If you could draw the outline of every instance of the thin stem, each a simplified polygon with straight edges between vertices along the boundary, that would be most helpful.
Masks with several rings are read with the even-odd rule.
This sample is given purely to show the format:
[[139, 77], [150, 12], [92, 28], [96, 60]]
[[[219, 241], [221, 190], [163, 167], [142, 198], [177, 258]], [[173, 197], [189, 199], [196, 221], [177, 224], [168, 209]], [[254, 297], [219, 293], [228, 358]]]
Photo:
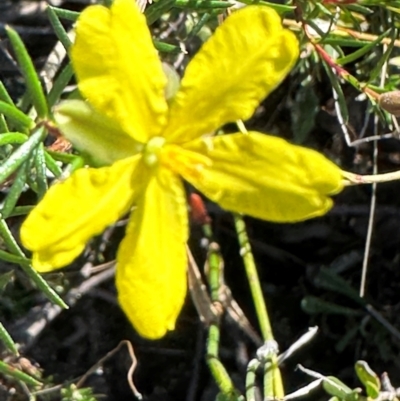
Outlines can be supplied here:
[[342, 174], [345, 179], [344, 181], [344, 185], [347, 186], [366, 184], [380, 183], [393, 181], [400, 180], [400, 171], [397, 171], [386, 173], [374, 175], [361, 175], [348, 172], [342, 170]]
[[[239, 396], [231, 379], [224, 366], [219, 359], [219, 348], [220, 336], [219, 317], [221, 313], [221, 308], [218, 307], [219, 311], [218, 315], [210, 325], [208, 332], [207, 349], [207, 363], [212, 374], [222, 394], [230, 399], [235, 395]], [[209, 282], [211, 299], [213, 305], [220, 306], [220, 289], [223, 278], [222, 277], [222, 261], [217, 248], [213, 247], [211, 242], [207, 258], [208, 271], [207, 273]]]
[[254, 359], [249, 362], [247, 369], [246, 380], [246, 401], [255, 401], [256, 399], [256, 386], [257, 370], [260, 366], [260, 362], [256, 359]]
[[245, 223], [241, 215], [237, 214], [234, 214], [234, 221], [238, 237], [240, 248], [240, 253], [243, 259], [244, 264], [252, 295], [262, 335], [264, 341], [274, 340], [271, 326], [258, 275], [248, 236], [246, 230]]
[[214, 379], [220, 391], [226, 396], [231, 396], [237, 393], [235, 389], [234, 385], [225, 368], [219, 359], [219, 351], [220, 331], [217, 322], [210, 325], [209, 329], [207, 345], [207, 363]]
[[[274, 341], [272, 329], [260, 283], [257, 271], [248, 236], [246, 230], [245, 223], [242, 216], [238, 214], [234, 214], [234, 220], [240, 246], [240, 251], [244, 264], [256, 312], [262, 335], [265, 342]], [[280, 371], [277, 364], [277, 356], [275, 354], [270, 357], [269, 363], [265, 364], [264, 379], [264, 398], [284, 398], [284, 390]]]

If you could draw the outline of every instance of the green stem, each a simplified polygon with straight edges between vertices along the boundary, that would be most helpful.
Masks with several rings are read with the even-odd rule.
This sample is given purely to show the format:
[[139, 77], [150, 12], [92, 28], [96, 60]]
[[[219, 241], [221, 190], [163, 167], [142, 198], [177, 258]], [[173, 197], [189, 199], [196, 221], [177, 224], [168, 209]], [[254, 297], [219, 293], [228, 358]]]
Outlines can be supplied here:
[[271, 356], [270, 363], [266, 363], [264, 367], [264, 398], [284, 399], [284, 395], [284, 391], [283, 384], [281, 374], [277, 362], [277, 355], [275, 354]]
[[[240, 253], [243, 259], [244, 265], [257, 315], [258, 320], [263, 338], [265, 342], [274, 341], [273, 333], [268, 314], [257, 271], [248, 236], [246, 230], [244, 219], [241, 215], [234, 213], [234, 221], [235, 225], [240, 247]], [[280, 371], [277, 364], [277, 355], [273, 354], [270, 359], [270, 363], [265, 363], [264, 380], [264, 398], [272, 397], [273, 398], [284, 398], [284, 391]]]
[[254, 359], [249, 362], [247, 369], [246, 380], [246, 401], [256, 401], [256, 392], [255, 394], [256, 385], [257, 371], [260, 365], [260, 362], [256, 359]]
[[209, 329], [209, 333], [207, 347], [207, 362], [211, 372], [220, 390], [224, 394], [232, 394], [235, 390], [234, 386], [229, 376], [221, 362], [219, 361], [218, 356], [220, 333], [219, 328], [217, 324], [211, 324]]
[[223, 280], [222, 274], [223, 274], [221, 267], [223, 262], [219, 250], [219, 246], [214, 242], [209, 243], [209, 248], [207, 257], [208, 271], [207, 273], [210, 290], [211, 301], [214, 303], [219, 302], [220, 287]]
[[243, 259], [244, 264], [247, 277], [249, 282], [250, 288], [255, 306], [256, 312], [262, 335], [264, 341], [268, 341], [274, 339], [270, 322], [259, 279], [257, 271], [248, 236], [246, 230], [245, 223], [241, 215], [234, 213], [234, 221], [239, 242], [240, 248], [240, 253]]
[[[234, 385], [225, 368], [219, 359], [219, 345], [220, 337], [219, 318], [217, 321], [211, 324], [208, 332], [207, 353], [207, 363], [219, 389], [223, 395], [229, 399], [233, 398], [234, 399], [237, 394]], [[222, 281], [221, 278], [221, 258], [218, 247], [215, 243], [211, 243], [207, 258], [208, 270], [208, 278], [210, 289], [212, 303], [217, 305], [219, 301], [220, 286]], [[207, 228], [211, 231], [211, 226]]]

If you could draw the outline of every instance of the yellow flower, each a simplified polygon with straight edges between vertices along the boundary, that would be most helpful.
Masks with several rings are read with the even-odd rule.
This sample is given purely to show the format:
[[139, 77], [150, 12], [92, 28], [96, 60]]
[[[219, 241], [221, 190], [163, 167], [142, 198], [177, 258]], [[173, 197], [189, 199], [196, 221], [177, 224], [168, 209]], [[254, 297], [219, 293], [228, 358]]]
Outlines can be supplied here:
[[33, 266], [42, 273], [67, 265], [81, 253], [89, 239], [132, 210], [125, 237], [118, 250], [116, 282], [120, 304], [138, 332], [147, 338], [159, 338], [174, 327], [186, 294], [186, 274], [187, 262], [185, 244], [188, 238], [187, 206], [182, 178], [226, 209], [272, 221], [293, 222], [324, 214], [333, 204], [328, 195], [338, 192], [343, 187], [340, 169], [315, 151], [292, 145], [281, 139], [258, 133], [211, 136], [214, 131], [226, 123], [249, 118], [261, 100], [277, 86], [292, 68], [298, 56], [298, 44], [294, 34], [282, 28], [279, 16], [270, 7], [250, 6], [234, 13], [228, 18], [189, 63], [177, 94], [167, 102], [163, 93], [167, 82], [144, 18], [132, 0], [115, 0], [110, 9], [97, 5], [88, 7], [78, 19], [76, 39], [71, 55], [82, 95], [87, 101], [67, 101], [56, 110], [55, 118], [66, 137], [99, 168], [83, 168], [74, 173], [66, 180], [53, 186], [23, 224], [21, 234], [23, 244], [33, 252]]

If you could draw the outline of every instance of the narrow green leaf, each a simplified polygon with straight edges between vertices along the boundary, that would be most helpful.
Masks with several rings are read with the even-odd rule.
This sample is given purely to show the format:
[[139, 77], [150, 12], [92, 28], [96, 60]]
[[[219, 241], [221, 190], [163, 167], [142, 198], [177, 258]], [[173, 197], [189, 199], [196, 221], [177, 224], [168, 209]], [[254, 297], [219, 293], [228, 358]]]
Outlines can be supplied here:
[[76, 12], [68, 10], [61, 8], [51, 6], [52, 10], [55, 12], [58, 17], [64, 19], [69, 20], [75, 22], [78, 18], [80, 14], [79, 12]]
[[152, 5], [147, 8], [146, 9], [144, 14], [146, 15], [148, 25], [151, 25], [156, 21], [164, 14], [171, 10], [174, 6], [175, 0], [165, 0], [161, 1], [155, 2]]
[[344, 76], [344, 79], [349, 83], [354, 86], [354, 87], [360, 91], [362, 91], [364, 86], [365, 86], [365, 83], [360, 83], [356, 77], [352, 75], [348, 74], [349, 75]]
[[348, 123], [349, 117], [349, 115], [346, 101], [338, 78], [333, 72], [330, 66], [323, 62], [323, 65], [332, 85], [335, 90], [338, 97], [338, 101], [344, 124]]
[[279, 4], [261, 0], [260, 1], [250, 0], [242, 0], [241, 3], [248, 5], [252, 5], [256, 4], [259, 5], [267, 6], [275, 10], [278, 14], [282, 14], [286, 13], [291, 12], [297, 7], [295, 6], [294, 6]]
[[301, 307], [306, 313], [311, 314], [335, 314], [349, 316], [358, 316], [366, 314], [364, 311], [356, 310], [329, 302], [323, 300], [317, 297], [311, 296], [307, 296], [302, 299], [301, 303]]
[[54, 106], [58, 100], [60, 100], [61, 95], [67, 85], [70, 81], [74, 73], [73, 68], [71, 63], [68, 63], [62, 70], [58, 75], [54, 82], [52, 87], [48, 95], [48, 101], [49, 107]]
[[322, 42], [322, 40], [317, 43], [320, 43], [326, 45], [330, 45], [335, 47], [335, 49], [339, 49], [340, 46], [352, 47], [356, 47], [358, 48], [360, 47], [369, 45], [370, 43], [369, 41], [358, 39], [352, 39], [344, 38], [341, 36], [337, 36], [332, 34], [328, 37], [325, 37]]
[[[28, 173], [26, 177], [26, 182], [29, 188], [37, 194], [38, 194], [38, 187], [36, 179], [36, 174], [34, 174]], [[35, 170], [35, 166], [36, 152], [34, 152], [28, 159], [26, 162], [26, 166], [27, 172], [34, 172]]]
[[381, 386], [380, 380], [378, 376], [369, 366], [367, 362], [363, 361], [357, 361], [355, 365], [355, 370], [358, 377], [365, 387], [367, 394], [370, 398], [374, 399], [378, 398]]
[[[17, 216], [26, 215], [32, 211], [35, 206], [18, 206], [14, 208], [14, 209], [9, 216], [9, 217], [13, 217]], [[1, 254], [1, 250], [0, 253], [0, 259], [2, 258]], [[26, 260], [29, 262], [30, 262], [28, 259]], [[21, 263], [19, 262], [14, 262], [17, 263]]]
[[21, 111], [15, 106], [9, 104], [3, 101], [0, 101], [0, 113], [2, 114], [11, 121], [19, 128], [23, 131], [31, 129], [35, 126], [34, 122], [31, 118]]
[[9, 129], [6, 121], [3, 114], [0, 114], [0, 134], [3, 133], [9, 132]]
[[46, 165], [47, 167], [53, 175], [57, 178], [61, 176], [62, 175], [62, 171], [61, 169], [54, 158], [50, 155], [48, 151], [45, 150], [44, 156], [45, 156]]
[[315, 117], [319, 110], [319, 105], [314, 86], [310, 79], [302, 84], [296, 92], [295, 97], [295, 101], [290, 109], [292, 119], [292, 129], [294, 134], [293, 141], [297, 144], [302, 144], [304, 143], [315, 124]]
[[[30, 264], [28, 265], [25, 263], [20, 263], [21, 267], [27, 276], [35, 283], [39, 290], [41, 290], [52, 302], [65, 309], [69, 309], [67, 305], [60, 297], [36, 271], [32, 267]], [[0, 219], [0, 236], [2, 237], [7, 248], [10, 252], [20, 257], [26, 259], [25, 255], [17, 243], [4, 219]]]
[[354, 391], [338, 379], [336, 377], [328, 376], [324, 378], [323, 385], [324, 390], [330, 395], [338, 397], [341, 400], [347, 400], [352, 393]]
[[377, 63], [372, 70], [369, 75], [369, 78], [368, 83], [374, 81], [379, 77], [382, 72], [383, 65], [388, 62], [388, 60], [393, 50], [395, 43], [396, 40], [398, 36], [398, 30], [393, 27], [391, 30], [391, 41], [387, 48], [385, 52], [379, 59]]
[[350, 11], [346, 6], [345, 8], [341, 8], [342, 13], [341, 14], [341, 21], [347, 26], [352, 26], [353, 29], [359, 31], [363, 32], [363, 26], [361, 26], [365, 23], [365, 19], [364, 16], [363, 16], [358, 13], [354, 13]]
[[47, 152], [54, 160], [59, 161], [63, 163], [68, 164], [73, 163], [77, 158], [82, 159], [82, 157], [80, 156], [69, 153], [57, 152], [49, 150], [47, 150]]
[[390, 7], [392, 6], [387, 6], [387, 8], [386, 6], [387, 10], [389, 10], [398, 14], [400, 14], [400, 8]]
[[210, 18], [213, 14], [209, 12], [208, 13], [204, 13], [196, 24], [192, 29], [189, 34], [189, 38], [196, 36], [210, 19]]
[[38, 189], [38, 195], [40, 201], [43, 197], [47, 191], [48, 187], [46, 173], [46, 164], [44, 148], [42, 143], [36, 148], [35, 166], [36, 172], [36, 181]]
[[321, 14], [326, 16], [328, 17], [332, 17], [332, 15], [331, 11], [320, 2], [316, 2], [315, 5], [315, 7], [319, 10]]
[[8, 218], [17, 203], [26, 183], [26, 169], [23, 164], [19, 169], [15, 177], [12, 185], [9, 190], [5, 200], [1, 212], [3, 218]]
[[45, 118], [48, 114], [48, 108], [46, 99], [40, 80], [33, 63], [31, 57], [30, 57], [22, 40], [17, 32], [11, 28], [7, 26], [6, 31], [11, 43], [26, 83], [31, 100], [40, 118]]
[[15, 355], [19, 355], [18, 349], [17, 346], [10, 335], [5, 328], [1, 322], [0, 323], [0, 339], [9, 350]]
[[[353, 3], [355, 4], [350, 4], [345, 7], [350, 11], [352, 11], [365, 15], [369, 15], [373, 13], [373, 10], [365, 6], [359, 4]], [[375, 5], [377, 5], [376, 3]]]
[[42, 383], [36, 379], [29, 375], [14, 367], [13, 367], [2, 361], [0, 361], [0, 372], [5, 375], [9, 376], [19, 381], [21, 381], [30, 386], [39, 387], [37, 386], [42, 386]]
[[230, 7], [234, 5], [233, 3], [229, 3], [228, 1], [212, 0], [176, 0], [174, 6], [178, 8], [190, 9], [194, 9], [199, 10], [197, 9], [205, 10], [219, 8], [217, 9], [222, 9]]
[[22, 264], [30, 265], [30, 261], [28, 258], [15, 255], [5, 251], [1, 250], [0, 251], [0, 259], [5, 261], [8, 262], [21, 265]]
[[318, 287], [334, 291], [340, 294], [342, 294], [352, 299], [361, 306], [365, 307], [367, 303], [366, 299], [360, 297], [357, 290], [356, 290], [345, 280], [334, 272], [326, 268], [321, 268], [316, 279], [316, 283]]
[[44, 130], [45, 129], [41, 128], [31, 135], [32, 136], [16, 150], [12, 153], [8, 159], [4, 161], [0, 167], [0, 183], [5, 181], [12, 173], [18, 169], [25, 160], [27, 160], [33, 150], [36, 148], [43, 138]]
[[352, 62], [356, 60], [367, 53], [378, 45], [379, 45], [383, 38], [387, 37], [389, 33], [391, 30], [389, 29], [379, 36], [373, 41], [362, 47], [356, 51], [346, 56], [336, 59], [336, 63], [340, 65], [344, 65]]
[[11, 105], [14, 105], [14, 103], [11, 97], [5, 87], [3, 83], [0, 80], [0, 100], [5, 102]]
[[5, 289], [6, 287], [11, 281], [14, 277], [14, 271], [12, 270], [9, 271], [0, 275], [0, 293], [2, 293]]
[[26, 259], [26, 257], [18, 245], [16, 241], [8, 227], [7, 223], [5, 221], [1, 215], [0, 222], [0, 236], [1, 236], [3, 240], [5, 245], [10, 252], [24, 259]]
[[84, 158], [80, 157], [76, 157], [70, 164], [67, 168], [67, 171], [71, 174], [75, 171], [83, 167], [86, 163]]
[[60, 21], [59, 17], [56, 12], [55, 12], [53, 7], [49, 6], [48, 6], [46, 11], [49, 18], [51, 24], [55, 32], [57, 37], [63, 45], [66, 50], [68, 51], [72, 44], [71, 40], [70, 40], [66, 31]]
[[166, 43], [167, 42], [156, 41], [156, 39], [153, 43], [156, 49], [161, 52], [168, 53], [177, 53], [181, 52], [181, 50], [178, 46]]
[[17, 132], [10, 132], [0, 135], [0, 146], [2, 146], [10, 144], [22, 144], [26, 142], [29, 137], [25, 134]]

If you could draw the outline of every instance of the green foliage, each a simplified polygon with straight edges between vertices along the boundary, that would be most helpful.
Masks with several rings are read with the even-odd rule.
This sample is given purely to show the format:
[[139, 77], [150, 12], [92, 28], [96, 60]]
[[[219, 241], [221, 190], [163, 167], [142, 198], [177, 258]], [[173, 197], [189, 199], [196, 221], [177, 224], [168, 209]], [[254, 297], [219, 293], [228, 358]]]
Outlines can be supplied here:
[[365, 387], [365, 390], [368, 396], [374, 399], [378, 398], [381, 387], [381, 383], [379, 379], [377, 374], [370, 368], [367, 362], [363, 361], [357, 361], [355, 365], [355, 370], [357, 375], [359, 379]]
[[318, 384], [322, 382], [322, 387], [329, 396], [331, 401], [361, 401], [385, 399], [394, 389], [381, 389], [381, 382], [378, 376], [369, 366], [367, 362], [363, 361], [357, 361], [355, 365], [355, 371], [364, 388], [356, 388], [352, 389], [337, 378], [333, 376], [325, 376], [307, 369], [300, 368], [306, 373], [313, 377], [319, 378], [314, 383]]
[[91, 388], [84, 388], [78, 389], [75, 385], [71, 384], [70, 386], [62, 389], [61, 392], [62, 397], [61, 401], [98, 401], [98, 398], [94, 396]]

